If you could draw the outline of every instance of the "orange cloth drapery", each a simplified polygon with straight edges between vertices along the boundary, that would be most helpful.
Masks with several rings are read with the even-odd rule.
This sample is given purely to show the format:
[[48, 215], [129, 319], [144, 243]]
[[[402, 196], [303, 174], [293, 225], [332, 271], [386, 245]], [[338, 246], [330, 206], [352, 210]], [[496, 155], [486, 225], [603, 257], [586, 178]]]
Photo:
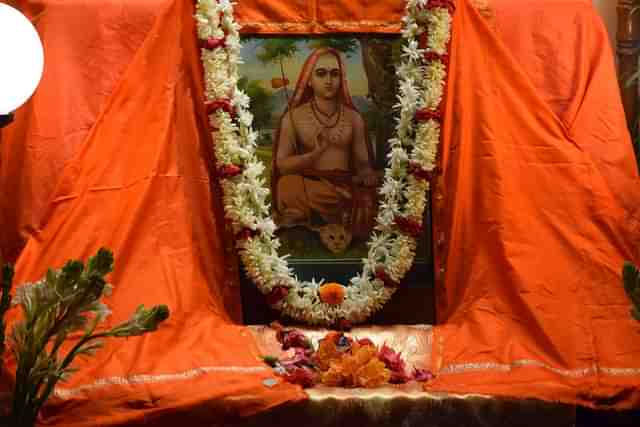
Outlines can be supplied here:
[[[640, 327], [629, 317], [629, 305], [618, 279], [623, 259], [638, 261], [640, 188], [619, 98], [611, 54], [603, 27], [587, 0], [483, 1], [493, 8], [491, 25], [464, 0], [457, 0], [441, 158], [443, 174], [434, 187], [434, 226], [439, 326], [435, 327], [432, 363], [437, 376], [432, 389], [459, 392], [478, 392], [594, 405], [637, 406], [640, 380]], [[161, 330], [146, 337], [111, 343], [65, 385], [43, 414], [43, 423], [68, 426], [122, 424], [208, 404], [213, 409], [246, 414], [304, 396], [299, 389], [280, 384], [269, 388], [262, 381], [272, 375], [261, 366], [253, 340], [239, 322], [239, 297], [234, 258], [224, 250], [224, 224], [218, 189], [210, 180], [211, 150], [202, 104], [202, 81], [190, 1], [166, 0], [126, 3], [104, 0], [98, 8], [85, 2], [19, 1], [29, 14], [40, 16], [37, 26], [45, 45], [45, 75], [36, 96], [18, 112], [15, 123], [2, 131], [0, 177], [0, 247], [11, 260], [19, 256], [17, 281], [38, 279], [48, 266], [58, 266], [71, 257], [86, 257], [103, 245], [116, 253], [111, 323], [122, 320], [139, 304], [169, 303], [173, 316]], [[256, 32], [398, 31], [403, 4], [398, 1], [241, 1], [237, 7], [238, 18]]]
[[[184, 415], [165, 418], [167, 426], [199, 416], [209, 424], [225, 425], [225, 418], [253, 413], [287, 401], [305, 398], [300, 388], [278, 381], [262, 361], [250, 332], [240, 325], [240, 303], [234, 257], [225, 251], [224, 224], [218, 188], [209, 179], [213, 153], [204, 110], [203, 81], [191, 1], [157, 1], [153, 10], [106, 1], [100, 8], [80, 7], [69, 11], [65, 2], [49, 2], [43, 9], [40, 22], [48, 67], [42, 85], [29, 106], [19, 112], [17, 122], [2, 135], [3, 201], [2, 211], [17, 219], [10, 229], [38, 218], [16, 265], [16, 283], [41, 278], [47, 266], [60, 266], [71, 257], [85, 259], [103, 245], [115, 253], [115, 272], [109, 277], [115, 291], [105, 300], [113, 312], [107, 321], [113, 324], [125, 320], [139, 304], [168, 304], [172, 316], [160, 330], [144, 337], [108, 341], [92, 360], [78, 360], [79, 372], [59, 387], [43, 413], [43, 425], [88, 426], [149, 422], [170, 412]], [[13, 208], [9, 200], [22, 200]], [[4, 242], [16, 235], [2, 235]], [[36, 193], [21, 192], [35, 187]], [[76, 17], [71, 26], [68, 16]]]
[[503, 1], [495, 2], [495, 33], [466, 1], [457, 1], [446, 106], [445, 132], [441, 155], [443, 173], [434, 189], [433, 221], [437, 237], [437, 314], [440, 325], [435, 329], [433, 369], [440, 373], [432, 389], [541, 398], [584, 405], [630, 407], [640, 405], [640, 324], [629, 317], [629, 302], [621, 286], [620, 274], [623, 260], [640, 261], [640, 185], [618, 92], [612, 57], [605, 30], [588, 2], [555, 0], [518, 3]]

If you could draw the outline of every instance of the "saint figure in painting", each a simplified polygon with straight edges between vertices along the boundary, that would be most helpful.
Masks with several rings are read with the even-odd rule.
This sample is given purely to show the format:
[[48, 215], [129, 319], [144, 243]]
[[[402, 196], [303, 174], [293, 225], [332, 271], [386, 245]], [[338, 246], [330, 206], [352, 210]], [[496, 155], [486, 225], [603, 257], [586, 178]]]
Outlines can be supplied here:
[[280, 121], [280, 125], [276, 133], [273, 151], [273, 162], [272, 193], [274, 197], [274, 217], [278, 226], [287, 227], [301, 225], [311, 229], [324, 225], [340, 224], [354, 237], [367, 237], [373, 226], [377, 209], [376, 192], [377, 177], [373, 168], [374, 160], [364, 120], [354, 105], [348, 88], [343, 61], [338, 51], [330, 48], [318, 48], [308, 57], [299, 76], [295, 91]]

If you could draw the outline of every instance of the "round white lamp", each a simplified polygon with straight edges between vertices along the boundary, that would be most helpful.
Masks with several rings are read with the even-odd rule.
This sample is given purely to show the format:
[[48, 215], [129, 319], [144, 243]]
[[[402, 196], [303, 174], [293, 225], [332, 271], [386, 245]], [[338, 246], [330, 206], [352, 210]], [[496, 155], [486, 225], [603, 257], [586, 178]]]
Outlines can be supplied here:
[[42, 76], [44, 59], [42, 43], [35, 29], [29, 20], [17, 10], [7, 5], [0, 3], [0, 64], [0, 116], [8, 116], [29, 99], [38, 85]]

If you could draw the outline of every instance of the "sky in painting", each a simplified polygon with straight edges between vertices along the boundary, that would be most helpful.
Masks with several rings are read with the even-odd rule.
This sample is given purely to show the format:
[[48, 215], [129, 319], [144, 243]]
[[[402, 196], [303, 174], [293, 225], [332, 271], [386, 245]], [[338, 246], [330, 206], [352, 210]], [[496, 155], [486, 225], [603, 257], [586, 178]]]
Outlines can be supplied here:
[[[256, 54], [260, 47], [260, 40], [252, 39], [244, 39], [242, 43], [241, 55], [244, 63], [240, 67], [240, 75], [246, 77], [250, 80], [256, 80], [261, 81], [263, 86], [267, 89], [271, 89], [271, 79], [281, 77], [281, 72], [279, 64], [263, 64], [256, 58]], [[352, 53], [350, 57], [342, 57], [345, 61], [350, 92], [352, 96], [366, 96], [368, 92], [366, 75], [362, 63], [361, 51], [359, 48], [356, 52]], [[312, 50], [305, 44], [302, 37], [298, 53], [293, 57], [284, 61], [285, 77], [290, 80], [289, 87], [291, 89], [295, 88], [298, 76], [307, 57], [311, 54]]]

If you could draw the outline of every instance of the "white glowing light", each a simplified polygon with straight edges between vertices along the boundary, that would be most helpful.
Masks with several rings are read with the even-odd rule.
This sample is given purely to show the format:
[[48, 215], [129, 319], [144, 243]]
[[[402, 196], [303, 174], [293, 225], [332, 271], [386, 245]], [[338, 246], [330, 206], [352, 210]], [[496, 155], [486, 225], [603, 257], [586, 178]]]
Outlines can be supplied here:
[[7, 114], [15, 110], [30, 98], [35, 90], [41, 78], [43, 70], [43, 48], [39, 37], [35, 29], [29, 20], [17, 10], [7, 5], [0, 3], [0, 114]]

